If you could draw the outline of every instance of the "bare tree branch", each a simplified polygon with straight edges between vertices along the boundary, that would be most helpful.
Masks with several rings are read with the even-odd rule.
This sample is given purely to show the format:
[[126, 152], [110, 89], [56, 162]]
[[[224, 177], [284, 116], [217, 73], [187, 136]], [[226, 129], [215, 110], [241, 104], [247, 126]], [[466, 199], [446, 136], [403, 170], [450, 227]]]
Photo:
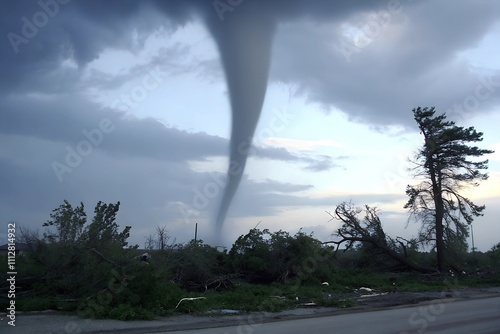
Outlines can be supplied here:
[[358, 214], [362, 212], [359, 208], [355, 208], [351, 203], [344, 203], [337, 206], [334, 214], [327, 212], [332, 218], [330, 221], [334, 219], [340, 220], [344, 224], [333, 234], [341, 238], [339, 241], [327, 241], [322, 244], [333, 244], [337, 245], [335, 252], [337, 252], [341, 244], [347, 243], [346, 250], [352, 247], [354, 243], [358, 242], [371, 244], [384, 253], [401, 264], [413, 270], [425, 273], [436, 272], [435, 269], [419, 265], [411, 261], [407, 258], [406, 253], [402, 254], [398, 253], [391, 245], [395, 244], [394, 240], [386, 236], [381, 226], [381, 222], [377, 214], [377, 209], [365, 205], [365, 216], [361, 222], [358, 218]]

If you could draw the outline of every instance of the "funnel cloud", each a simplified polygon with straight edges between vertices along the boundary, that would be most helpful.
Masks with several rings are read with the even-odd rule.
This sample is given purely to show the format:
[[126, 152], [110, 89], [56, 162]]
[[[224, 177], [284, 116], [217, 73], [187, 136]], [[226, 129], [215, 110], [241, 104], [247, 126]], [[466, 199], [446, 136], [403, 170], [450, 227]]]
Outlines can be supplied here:
[[230, 101], [232, 119], [231, 126], [229, 162], [227, 174], [227, 182], [216, 218], [216, 234], [220, 235], [229, 207], [242, 178], [253, 136], [260, 117], [268, 81], [272, 41], [276, 25], [276, 21], [267, 15], [262, 15], [259, 7], [246, 6], [243, 10], [233, 13], [222, 23], [218, 21], [210, 20], [206, 24], [215, 39], [219, 50], [222, 64], [225, 72]]

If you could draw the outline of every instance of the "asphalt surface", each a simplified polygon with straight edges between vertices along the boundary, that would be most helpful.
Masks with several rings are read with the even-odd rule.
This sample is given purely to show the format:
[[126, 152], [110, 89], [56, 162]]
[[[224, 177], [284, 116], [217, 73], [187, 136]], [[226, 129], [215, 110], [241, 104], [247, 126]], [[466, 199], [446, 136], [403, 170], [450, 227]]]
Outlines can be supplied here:
[[[349, 334], [354, 333], [387, 334], [429, 333], [450, 334], [500, 334], [500, 297], [495, 298], [489, 298], [455, 301], [437, 300], [433, 303], [425, 305], [377, 310], [369, 312], [342, 314], [331, 316], [264, 323], [243, 323], [237, 326], [230, 327], [193, 330], [187, 331], [188, 333], [219, 334], [245, 333], [268, 334], [337, 333]], [[167, 332], [170, 333], [186, 333], [186, 331]]]
[[358, 298], [358, 306], [347, 309], [325, 308], [316, 307], [310, 308], [299, 308], [273, 313], [266, 312], [260, 313], [222, 315], [213, 314], [197, 316], [191, 315], [180, 315], [162, 318], [150, 321], [130, 321], [83, 319], [75, 315], [66, 315], [53, 311], [26, 313], [16, 313], [15, 326], [8, 325], [11, 320], [4, 313], [0, 313], [0, 333], [5, 334], [14, 333], [21, 334], [44, 333], [50, 334], [111, 333], [146, 333], [176, 331], [184, 331], [192, 329], [229, 327], [245, 324], [261, 324], [279, 321], [326, 317], [344, 314], [349, 314], [393, 308], [400, 309], [404, 304], [419, 305], [427, 305], [438, 302], [449, 303], [468, 300], [500, 297], [500, 287], [483, 289], [466, 289], [443, 292], [388, 294], [377, 294]]

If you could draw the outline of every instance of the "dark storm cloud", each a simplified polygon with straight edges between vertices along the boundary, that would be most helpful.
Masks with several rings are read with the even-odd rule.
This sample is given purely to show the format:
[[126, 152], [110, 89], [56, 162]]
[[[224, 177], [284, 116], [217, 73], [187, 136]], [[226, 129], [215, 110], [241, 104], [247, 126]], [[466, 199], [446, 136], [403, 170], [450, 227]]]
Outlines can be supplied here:
[[[160, 27], [173, 31], [178, 27], [200, 15], [215, 25], [223, 25], [212, 2], [199, 0], [185, 1], [178, 0], [162, 1], [125, 1], [118, 0], [100, 1], [96, 0], [84, 1], [44, 0], [40, 1], [1, 1], [0, 12], [3, 13], [0, 25], [1, 46], [0, 51], [0, 68], [2, 75], [0, 79], [0, 90], [13, 91], [21, 87], [25, 90], [42, 89], [46, 87], [37, 79], [48, 73], [55, 71], [64, 59], [73, 59], [81, 67], [98, 57], [101, 52], [108, 48], [134, 49], [132, 32], [137, 31], [139, 48], [149, 34]], [[328, 1], [254, 1], [258, 16], [265, 13], [277, 20], [290, 20], [299, 16], [310, 15], [321, 16], [323, 19], [337, 17], [351, 13], [361, 8], [376, 8], [383, 1], [373, 1], [368, 4], [354, 4], [344, 1], [333, 4]], [[244, 13], [248, 5], [244, 2], [233, 11]], [[227, 19], [233, 12], [227, 11], [224, 15]]]
[[[62, 60], [72, 58], [82, 65], [96, 58], [105, 47], [116, 46], [126, 47], [131, 36], [123, 33], [131, 28], [131, 15], [137, 11], [139, 2], [124, 2], [119, 6], [115, 6], [115, 10], [96, 10], [90, 13], [87, 8], [92, 6], [95, 1], [85, 2], [86, 6], [81, 6], [82, 2], [74, 1], [64, 4], [54, 1], [48, 11], [43, 9], [37, 1], [3, 1], [0, 5], [2, 16], [0, 27], [2, 39], [2, 47], [0, 52], [2, 77], [0, 81], [0, 89], [10, 91], [17, 90], [19, 86], [32, 89], [40, 89], [40, 85], [28, 85], [41, 74], [49, 72], [58, 68]], [[102, 3], [103, 7], [107, 7], [107, 3]]]
[[[159, 28], [172, 32], [193, 18], [193, 14], [206, 6], [204, 1], [183, 1], [179, 0], [161, 1], [111, 0], [106, 1], [94, 0], [85, 1], [69, 0], [46, 0], [34, 1], [0, 1], [0, 12], [2, 16], [0, 23], [0, 73], [0, 91], [10, 92], [29, 91], [42, 91], [53, 84], [52, 80], [43, 81], [48, 73], [60, 72], [60, 63], [65, 60], [74, 60], [78, 66], [77, 72], [90, 62], [98, 58], [103, 51], [109, 49], [118, 49], [129, 50], [140, 49], [148, 36]], [[62, 81], [71, 82], [73, 78], [65, 77]]]
[[[338, 28], [342, 22], [354, 21], [359, 12], [388, 10], [389, 1], [354, 2], [344, 1], [298, 1], [258, 1], [262, 12], [273, 14], [282, 23], [278, 30], [272, 67], [272, 79], [299, 84], [311, 100], [338, 107], [355, 119], [384, 124], [412, 121], [406, 111], [417, 104], [436, 105], [446, 109], [471, 94], [478, 83], [478, 76], [467, 64], [452, 61], [457, 52], [474, 47], [498, 18], [500, 11], [497, 2], [477, 2], [465, 1], [459, 3], [444, 1], [410, 3], [400, 2], [401, 13], [392, 15], [390, 23], [400, 23], [400, 36], [385, 43], [388, 26], [373, 37], [371, 43], [352, 56], [352, 62], [348, 63], [341, 52], [333, 47], [340, 44], [343, 38], [337, 30], [324, 31], [315, 21]], [[2, 38], [0, 52], [0, 90], [11, 91], [20, 88], [27, 91], [42, 90], [54, 85], [61, 89], [61, 82], [72, 82], [79, 74], [59, 69], [61, 60], [72, 58], [81, 66], [96, 58], [106, 48], [132, 49], [132, 30], [138, 30], [140, 43], [150, 33], [161, 26], [174, 29], [199, 15], [222, 25], [231, 15], [245, 10], [245, 2], [224, 14], [225, 21], [221, 21], [212, 3], [204, 1], [111, 1], [60, 1], [56, 14], [47, 21], [26, 44], [19, 44], [17, 54], [6, 35], [13, 33], [22, 36], [23, 17], [33, 23], [33, 16], [43, 8], [35, 1], [2, 1], [0, 5], [3, 15], [0, 25]], [[296, 24], [294, 20], [306, 17], [311, 24]], [[484, 102], [485, 107], [497, 102], [493, 97]], [[494, 95], [498, 97], [498, 88]]]
[[168, 128], [158, 121], [149, 118], [143, 119], [125, 118], [123, 113], [107, 110], [102, 110], [95, 104], [73, 95], [74, 96], [54, 98], [49, 97], [31, 98], [4, 98], [4, 110], [0, 115], [0, 133], [9, 134], [15, 136], [27, 136], [55, 142], [62, 147], [61, 151], [65, 152], [63, 144], [75, 147], [83, 140], [90, 141], [91, 133], [95, 133], [101, 126], [101, 121], [106, 120], [110, 129], [109, 133], [104, 132], [101, 139], [95, 134], [98, 149], [104, 150], [111, 154], [134, 156], [139, 156], [168, 161], [203, 160], [209, 156], [225, 155], [226, 139], [202, 133], [191, 133], [174, 128]]
[[[413, 125], [411, 109], [417, 106], [435, 106], [442, 112], [452, 110], [462, 118], [470, 114], [488, 111], [500, 102], [500, 73], [492, 71], [488, 74], [480, 73], [458, 57], [460, 52], [476, 47], [478, 43], [500, 19], [500, 4], [496, 2], [483, 2], [463, 1], [459, 3], [448, 1], [435, 1], [406, 5], [396, 14], [392, 15], [384, 26], [382, 21], [369, 17], [343, 22], [359, 23], [360, 30], [368, 24], [379, 24], [380, 29], [376, 32], [363, 37], [371, 42], [363, 47], [356, 47], [352, 41], [346, 42], [346, 37], [341, 34], [341, 22], [331, 21], [320, 26], [313, 20], [282, 25], [277, 37], [271, 76], [274, 80], [297, 84], [300, 92], [311, 101], [324, 105], [326, 109], [333, 106], [345, 112], [352, 120], [381, 125], [398, 124]], [[480, 93], [488, 98], [475, 97], [478, 85], [484, 85]], [[463, 112], [455, 111], [454, 104], [464, 104]], [[351, 48], [347, 53], [346, 44]]]
[[[208, 157], [219, 156], [225, 156], [228, 143], [227, 139], [200, 132], [194, 133], [166, 126], [157, 120], [150, 118], [141, 119], [125, 117], [124, 113], [102, 108], [98, 105], [78, 96], [72, 95], [71, 97], [47, 96], [25, 98], [15, 97], [4, 98], [3, 105], [4, 110], [0, 114], [0, 134], [9, 135], [13, 137], [29, 137], [51, 142], [59, 148], [59, 160], [63, 160], [68, 151], [64, 147], [68, 145], [75, 150], [81, 141], [92, 141], [88, 138], [94, 136], [99, 143], [95, 148], [113, 156], [141, 157], [149, 159], [178, 162], [186, 162], [192, 160], [205, 161]], [[282, 148], [256, 148], [257, 156], [266, 159], [294, 162], [304, 162], [310, 165], [323, 164], [326, 157], [316, 158], [312, 156], [298, 156]], [[102, 133], [102, 140], [95, 132], [99, 129], [103, 120], [109, 120], [110, 133]]]

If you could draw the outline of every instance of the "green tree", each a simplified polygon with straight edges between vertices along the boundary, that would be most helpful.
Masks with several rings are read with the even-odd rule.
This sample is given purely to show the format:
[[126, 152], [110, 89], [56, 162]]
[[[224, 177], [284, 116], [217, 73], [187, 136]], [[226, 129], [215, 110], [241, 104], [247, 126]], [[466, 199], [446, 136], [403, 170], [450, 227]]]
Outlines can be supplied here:
[[132, 277], [127, 273], [131, 265], [139, 263], [134, 257], [133, 247], [126, 247], [130, 231], [129, 225], [120, 231], [116, 219], [120, 202], [108, 204], [98, 202], [95, 207], [92, 222], [88, 224], [83, 202], [73, 207], [66, 199], [63, 204], [52, 211], [50, 220], [43, 224], [47, 229], [42, 240], [37, 240], [36, 233], [23, 233], [25, 239], [36, 245], [36, 251], [30, 253], [26, 259], [30, 265], [30, 270], [23, 278], [25, 289], [41, 296], [53, 296], [57, 298], [82, 300], [96, 296], [119, 284], [114, 283], [125, 277]]
[[[245, 235], [240, 236], [233, 245], [228, 255], [234, 271], [243, 276], [249, 283], [266, 284], [277, 282], [288, 282], [296, 279], [302, 283], [325, 280], [331, 275], [331, 252], [329, 247], [324, 247], [320, 241], [305, 233], [300, 230], [292, 237], [287, 231], [279, 231], [272, 233], [267, 229], [261, 230], [254, 228]], [[313, 270], [307, 265], [312, 265]]]
[[99, 201], [94, 210], [94, 217], [91, 224], [86, 228], [82, 234], [82, 238], [87, 247], [96, 248], [101, 248], [113, 245], [121, 248], [127, 246], [127, 238], [129, 237], [131, 226], [126, 226], [122, 232], [117, 231], [119, 226], [116, 222], [116, 216], [119, 210], [120, 202], [107, 204]]
[[414, 118], [424, 138], [424, 143], [422, 147], [417, 153], [413, 162], [415, 166], [414, 171], [416, 177], [422, 178], [421, 182], [414, 186], [408, 185], [406, 191], [409, 198], [404, 207], [410, 210], [411, 217], [418, 219], [422, 224], [421, 235], [422, 239], [435, 244], [436, 249], [438, 270], [442, 271], [446, 265], [446, 252], [459, 252], [467, 249], [468, 224], [472, 224], [474, 217], [483, 215], [484, 205], [480, 206], [475, 204], [468, 198], [462, 195], [461, 191], [467, 186], [478, 186], [480, 181], [488, 179], [488, 175], [480, 171], [487, 169], [488, 160], [477, 161], [480, 157], [493, 151], [472, 146], [468, 144], [482, 141], [483, 132], [478, 132], [472, 127], [467, 128], [456, 126], [453, 121], [447, 121], [445, 113], [436, 117], [434, 108], [419, 108], [413, 109]]
[[492, 247], [488, 253], [488, 254], [492, 260], [493, 260], [496, 265], [500, 265], [500, 242], [498, 243]]
[[49, 231], [44, 233], [44, 237], [50, 242], [54, 243], [55, 242], [63, 244], [74, 244], [79, 240], [84, 228], [87, 219], [83, 203], [82, 203], [74, 208], [67, 200], [64, 200], [64, 204], [61, 204], [58, 208], [54, 209], [50, 215], [51, 219], [42, 225], [45, 227], [55, 227], [56, 231]]
[[272, 265], [270, 247], [269, 243], [270, 233], [268, 229], [260, 230], [254, 227], [245, 235], [240, 236], [235, 242], [229, 252], [229, 256], [234, 268], [238, 273], [243, 275], [249, 282], [256, 283], [270, 283], [274, 281], [275, 277], [270, 277], [269, 273]]

